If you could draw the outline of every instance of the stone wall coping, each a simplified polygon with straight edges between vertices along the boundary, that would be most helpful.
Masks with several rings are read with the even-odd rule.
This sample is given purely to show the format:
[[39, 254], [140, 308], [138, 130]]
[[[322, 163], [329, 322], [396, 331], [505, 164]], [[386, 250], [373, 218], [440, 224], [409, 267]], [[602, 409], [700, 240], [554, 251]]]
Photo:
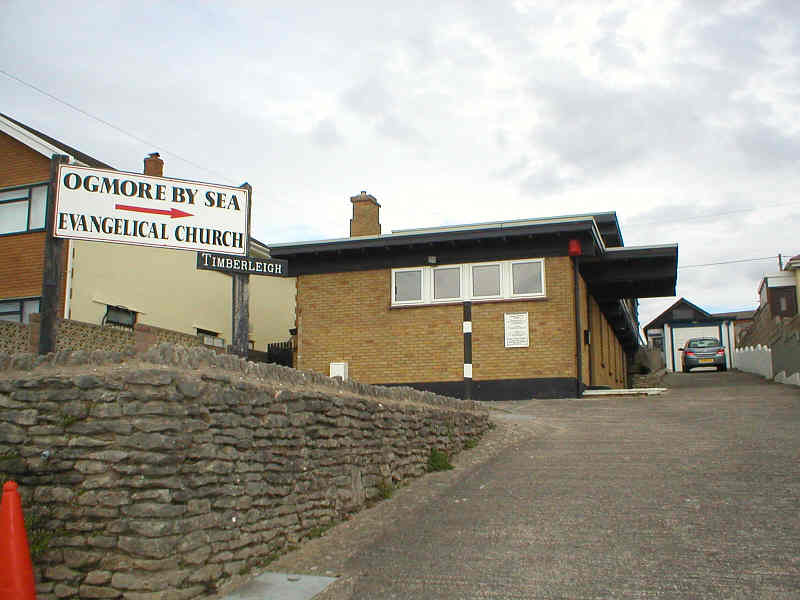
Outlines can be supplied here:
[[416, 403], [453, 409], [485, 412], [487, 408], [477, 401], [459, 399], [403, 386], [387, 387], [361, 383], [352, 380], [344, 381], [311, 371], [304, 371], [269, 363], [255, 363], [230, 354], [221, 354], [203, 346], [187, 347], [166, 343], [160, 343], [138, 354], [133, 348], [122, 351], [59, 351], [45, 355], [27, 353], [9, 354], [0, 352], [0, 378], [12, 379], [19, 377], [20, 372], [40, 373], [44, 376], [51, 374], [52, 370], [68, 368], [72, 374], [77, 374], [87, 368], [126, 366], [132, 369], [149, 364], [160, 368], [171, 367], [178, 369], [177, 373], [211, 369], [225, 375], [236, 375], [241, 381], [258, 382], [289, 388], [314, 386], [333, 393], [347, 393], [379, 400]]

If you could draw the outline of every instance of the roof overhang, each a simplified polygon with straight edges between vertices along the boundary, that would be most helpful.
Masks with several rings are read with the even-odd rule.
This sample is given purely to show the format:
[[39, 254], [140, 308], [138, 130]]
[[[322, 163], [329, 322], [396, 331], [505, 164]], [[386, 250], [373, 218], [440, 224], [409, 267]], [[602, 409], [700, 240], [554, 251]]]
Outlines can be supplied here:
[[582, 257], [580, 263], [580, 271], [592, 294], [598, 302], [608, 302], [627, 298], [674, 297], [677, 279], [678, 244], [658, 245], [660, 246], [608, 248], [603, 255]]
[[[4, 133], [49, 159], [55, 154], [64, 154], [63, 150], [29, 131], [7, 118], [0, 116], [0, 132]], [[71, 161], [76, 160], [74, 156], [69, 155]]]
[[375, 236], [366, 236], [316, 241], [269, 245], [273, 256], [288, 256], [299, 257], [303, 255], [342, 252], [353, 250], [359, 251], [401, 249], [445, 243], [480, 243], [486, 240], [504, 240], [529, 236], [583, 234], [591, 238], [594, 248], [588, 250], [593, 254], [604, 249], [602, 238], [594, 219], [590, 217], [570, 217], [561, 219], [542, 219], [439, 228], [419, 230], [404, 230], [390, 234]]
[[113, 167], [86, 154], [6, 115], [0, 113], [0, 132], [4, 133], [50, 160], [53, 155], [64, 155], [68, 156], [70, 163], [84, 166], [109, 169], [115, 170]]

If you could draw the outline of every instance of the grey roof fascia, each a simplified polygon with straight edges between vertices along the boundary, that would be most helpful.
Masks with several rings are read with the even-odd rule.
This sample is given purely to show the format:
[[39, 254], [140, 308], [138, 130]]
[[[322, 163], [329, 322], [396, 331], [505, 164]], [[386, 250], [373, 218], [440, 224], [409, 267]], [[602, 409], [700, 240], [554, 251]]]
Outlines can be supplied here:
[[606, 250], [594, 219], [586, 219], [525, 221], [524, 225], [517, 221], [513, 224], [499, 223], [492, 226], [466, 226], [459, 228], [445, 228], [438, 231], [424, 230], [418, 233], [400, 233], [316, 241], [278, 244], [270, 244], [270, 250], [277, 256], [285, 254], [303, 254], [342, 250], [388, 247], [397, 247], [409, 245], [453, 241], [461, 241], [533, 234], [584, 231], [589, 231], [603, 253]]

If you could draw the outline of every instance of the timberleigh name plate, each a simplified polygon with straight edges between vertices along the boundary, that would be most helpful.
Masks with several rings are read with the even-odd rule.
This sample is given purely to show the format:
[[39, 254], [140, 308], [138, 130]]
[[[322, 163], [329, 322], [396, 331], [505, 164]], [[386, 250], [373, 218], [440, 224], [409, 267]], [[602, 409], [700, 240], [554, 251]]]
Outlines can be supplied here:
[[288, 276], [288, 261], [279, 259], [265, 259], [250, 257], [242, 257], [209, 252], [197, 252], [197, 261], [196, 268], [202, 270], [209, 270], [228, 273], [235, 273], [255, 275], [284, 277]]

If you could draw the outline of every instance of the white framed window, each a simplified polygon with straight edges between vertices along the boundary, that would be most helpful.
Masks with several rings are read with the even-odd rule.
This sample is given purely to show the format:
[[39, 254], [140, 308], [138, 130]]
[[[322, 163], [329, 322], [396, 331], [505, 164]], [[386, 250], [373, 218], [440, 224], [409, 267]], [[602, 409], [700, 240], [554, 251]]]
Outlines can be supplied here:
[[544, 294], [544, 262], [541, 258], [536, 260], [516, 261], [510, 263], [509, 284], [510, 282], [510, 296], [515, 297], [540, 296]]
[[530, 259], [405, 268], [392, 270], [392, 283], [391, 302], [393, 306], [412, 305], [466, 301], [496, 300], [546, 297], [544, 258]]
[[426, 295], [424, 271], [427, 269], [421, 268], [403, 269], [396, 269], [392, 271], [392, 303], [400, 305], [405, 304], [418, 304], [423, 303]]
[[40, 184], [40, 185], [9, 188], [0, 191], [0, 235], [18, 233], [41, 230], [45, 228], [48, 184]]
[[450, 266], [433, 268], [433, 301], [448, 301], [459, 300], [462, 296], [462, 269], [459, 264], [454, 266]]
[[469, 265], [471, 298], [476, 299], [501, 298], [502, 286], [502, 267], [501, 263], [483, 263]]

